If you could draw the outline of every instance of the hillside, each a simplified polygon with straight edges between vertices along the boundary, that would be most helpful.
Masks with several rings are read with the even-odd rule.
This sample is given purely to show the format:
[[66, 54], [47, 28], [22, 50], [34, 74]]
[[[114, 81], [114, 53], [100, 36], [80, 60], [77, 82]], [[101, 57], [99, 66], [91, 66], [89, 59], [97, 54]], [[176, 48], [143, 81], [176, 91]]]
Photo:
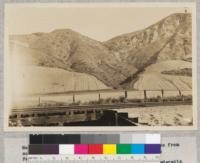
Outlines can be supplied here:
[[20, 91], [22, 95], [46, 94], [50, 93], [67, 92], [71, 91], [88, 90], [109, 89], [107, 86], [98, 80], [93, 76], [86, 74], [74, 72], [72, 72], [57, 68], [52, 68], [37, 66], [24, 66], [24, 67], [20, 69], [16, 69], [15, 74], [17, 74], [17, 77], [15, 83], [16, 84], [18, 83], [20, 85], [16, 85], [17, 90], [16, 88], [15, 90], [17, 95]]
[[[63, 29], [55, 30], [49, 33], [36, 33], [24, 35], [14, 35], [10, 36], [11, 54], [15, 63], [17, 61], [19, 65], [28, 65], [52, 68], [56, 68], [62, 69], [68, 72], [85, 74], [95, 78], [99, 83], [103, 83], [103, 87], [107, 87], [117, 89], [127, 88], [142, 89], [164, 89], [167, 87], [174, 89], [191, 89], [192, 85], [191, 76], [185, 76], [165, 74], [159, 71], [161, 68], [163, 72], [173, 71], [180, 72], [180, 69], [191, 68], [192, 52], [192, 31], [191, 14], [179, 13], [171, 15], [148, 27], [142, 30], [117, 36], [105, 42], [100, 42], [82, 35], [70, 29]], [[175, 69], [170, 69], [171, 66], [167, 61], [173, 62], [174, 65], [180, 65]], [[150, 71], [154, 65], [158, 70], [154, 71]], [[79, 82], [84, 81], [82, 78]], [[186, 82], [188, 84], [182, 84]]]
[[109, 49], [111, 51], [118, 55], [121, 60], [136, 65], [137, 68], [145, 67], [147, 65], [153, 63], [151, 62], [166, 60], [181, 59], [185, 59], [191, 57], [191, 33], [192, 28], [191, 21], [191, 14], [173, 14], [150, 26], [143, 30], [118, 36], [109, 40], [104, 43]]
[[160, 89], [169, 90], [191, 90], [192, 88], [192, 80], [191, 76], [181, 75], [179, 75], [163, 74], [164, 71], [168, 71], [170, 72], [172, 71], [184, 69], [184, 68], [191, 69], [191, 63], [185, 61], [179, 60], [169, 60], [167, 61], [163, 61], [158, 63], [152, 64], [153, 65], [147, 67], [144, 72], [138, 75], [138, 78], [136, 82], [133, 82], [133, 81], [129, 83], [128, 87], [132, 87], [139, 90], [145, 90], [143, 89], [150, 90], [162, 90]]
[[[91, 39], [78, 33], [68, 29], [62, 30], [56, 30], [52, 32], [43, 34], [35, 34], [19, 36], [11, 36], [11, 41], [15, 43], [16, 41], [25, 42], [28, 46], [29, 50], [34, 51], [40, 52], [41, 55], [31, 54], [36, 61], [37, 59], [38, 65], [43, 66], [59, 68], [70, 71], [85, 73], [89, 74], [96, 77], [99, 80], [103, 82], [107, 85], [113, 87], [119, 87], [119, 83], [126, 79], [129, 75], [134, 73], [137, 71], [133, 65], [123, 64], [111, 53], [108, 50], [103, 44], [97, 41]], [[18, 44], [17, 50], [22, 45]]]

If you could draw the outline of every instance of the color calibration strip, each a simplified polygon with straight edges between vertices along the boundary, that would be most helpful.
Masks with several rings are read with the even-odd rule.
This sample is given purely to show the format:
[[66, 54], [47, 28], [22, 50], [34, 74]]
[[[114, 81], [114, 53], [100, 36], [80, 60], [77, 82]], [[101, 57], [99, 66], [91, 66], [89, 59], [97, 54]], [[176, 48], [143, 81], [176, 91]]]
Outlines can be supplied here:
[[38, 135], [30, 135], [29, 140], [29, 144], [160, 144], [161, 140], [160, 134], [62, 134], [64, 135], [58, 134], [42, 134]]
[[[94, 156], [92, 157], [101, 156], [112, 156], [112, 158], [116, 156], [131, 156], [130, 159], [134, 160], [136, 158], [133, 156], [138, 156], [141, 158], [148, 159], [148, 157], [152, 159], [154, 155], [157, 160], [161, 153], [161, 149], [160, 136], [159, 134], [133, 134], [135, 135], [127, 134], [114, 135], [109, 134], [105, 135], [90, 135], [85, 134], [81, 135], [30, 135], [30, 139], [29, 150], [28, 152], [31, 159], [36, 158], [35, 156], [40, 155], [40, 157], [47, 155], [61, 156], [69, 159], [69, 157], [73, 156], [73, 158], [77, 156]], [[85, 157], [81, 159], [87, 159], [90, 157]], [[102, 157], [101, 159], [106, 159], [106, 157]], [[140, 157], [144, 155], [146, 157]]]
[[161, 145], [159, 144], [73, 144], [61, 145], [53, 144], [55, 145], [49, 144], [44, 144], [42, 145], [30, 145], [29, 148], [29, 154], [34, 155], [40, 154], [40, 155], [44, 154], [48, 155], [53, 154], [53, 155], [60, 154], [68, 155], [81, 154], [160, 154], [161, 152]]

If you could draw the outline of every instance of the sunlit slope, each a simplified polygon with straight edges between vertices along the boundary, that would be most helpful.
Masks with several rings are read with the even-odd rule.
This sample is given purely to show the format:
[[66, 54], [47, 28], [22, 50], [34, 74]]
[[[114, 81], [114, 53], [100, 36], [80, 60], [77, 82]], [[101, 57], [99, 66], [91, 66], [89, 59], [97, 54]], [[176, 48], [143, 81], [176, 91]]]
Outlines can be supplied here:
[[91, 90], [108, 89], [108, 87], [94, 77], [90, 75], [81, 73], [72, 72], [57, 68], [52, 68], [36, 66], [27, 66], [22, 68], [19, 73], [19, 70], [18, 73], [18, 79], [17, 77], [15, 83], [19, 83], [16, 85], [17, 91], [22, 91], [23, 94], [38, 94], [55, 93], [68, 92], [70, 91]]
[[147, 89], [145, 90], [162, 90], [160, 89], [169, 90], [191, 90], [192, 88], [192, 78], [191, 76], [183, 75], [174, 75], [164, 74], [161, 72], [175, 70], [180, 70], [186, 68], [191, 69], [192, 67], [191, 63], [189, 62], [184, 61], [180, 60], [171, 60], [167, 61], [164, 61], [153, 64], [145, 69], [145, 71], [139, 75], [137, 80], [134, 84], [133, 82], [130, 84], [133, 88], [141, 90]]

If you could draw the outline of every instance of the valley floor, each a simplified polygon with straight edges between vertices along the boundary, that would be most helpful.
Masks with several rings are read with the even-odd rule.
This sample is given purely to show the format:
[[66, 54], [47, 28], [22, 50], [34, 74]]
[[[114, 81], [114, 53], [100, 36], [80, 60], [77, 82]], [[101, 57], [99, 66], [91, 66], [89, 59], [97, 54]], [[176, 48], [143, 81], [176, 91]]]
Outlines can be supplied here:
[[168, 106], [148, 107], [140, 107], [136, 108], [118, 109], [115, 111], [120, 112], [127, 112], [130, 118], [138, 117], [139, 124], [142, 125], [147, 126], [145, 125], [152, 126], [190, 126], [194, 123], [192, 123], [193, 119], [193, 114], [192, 105], [177, 105], [173, 106]]

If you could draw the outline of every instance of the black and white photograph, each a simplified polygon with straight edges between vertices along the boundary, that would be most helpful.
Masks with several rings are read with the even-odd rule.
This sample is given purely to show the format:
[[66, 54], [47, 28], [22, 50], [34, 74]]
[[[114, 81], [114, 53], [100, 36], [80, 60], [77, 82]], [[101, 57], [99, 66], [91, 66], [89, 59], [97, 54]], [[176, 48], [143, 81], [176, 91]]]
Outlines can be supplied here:
[[66, 130], [107, 130], [165, 129], [174, 129], [194, 128], [196, 124], [196, 64], [195, 7], [190, 4], [170, 4], [166, 5], [154, 3], [150, 4], [144, 3], [120, 5], [116, 4], [66, 4], [7, 4], [5, 10], [5, 46], [4, 63], [5, 103], [4, 108], [6, 128], [12, 130], [19, 129], [23, 131], [39, 128], [53, 130], [59, 129]]

